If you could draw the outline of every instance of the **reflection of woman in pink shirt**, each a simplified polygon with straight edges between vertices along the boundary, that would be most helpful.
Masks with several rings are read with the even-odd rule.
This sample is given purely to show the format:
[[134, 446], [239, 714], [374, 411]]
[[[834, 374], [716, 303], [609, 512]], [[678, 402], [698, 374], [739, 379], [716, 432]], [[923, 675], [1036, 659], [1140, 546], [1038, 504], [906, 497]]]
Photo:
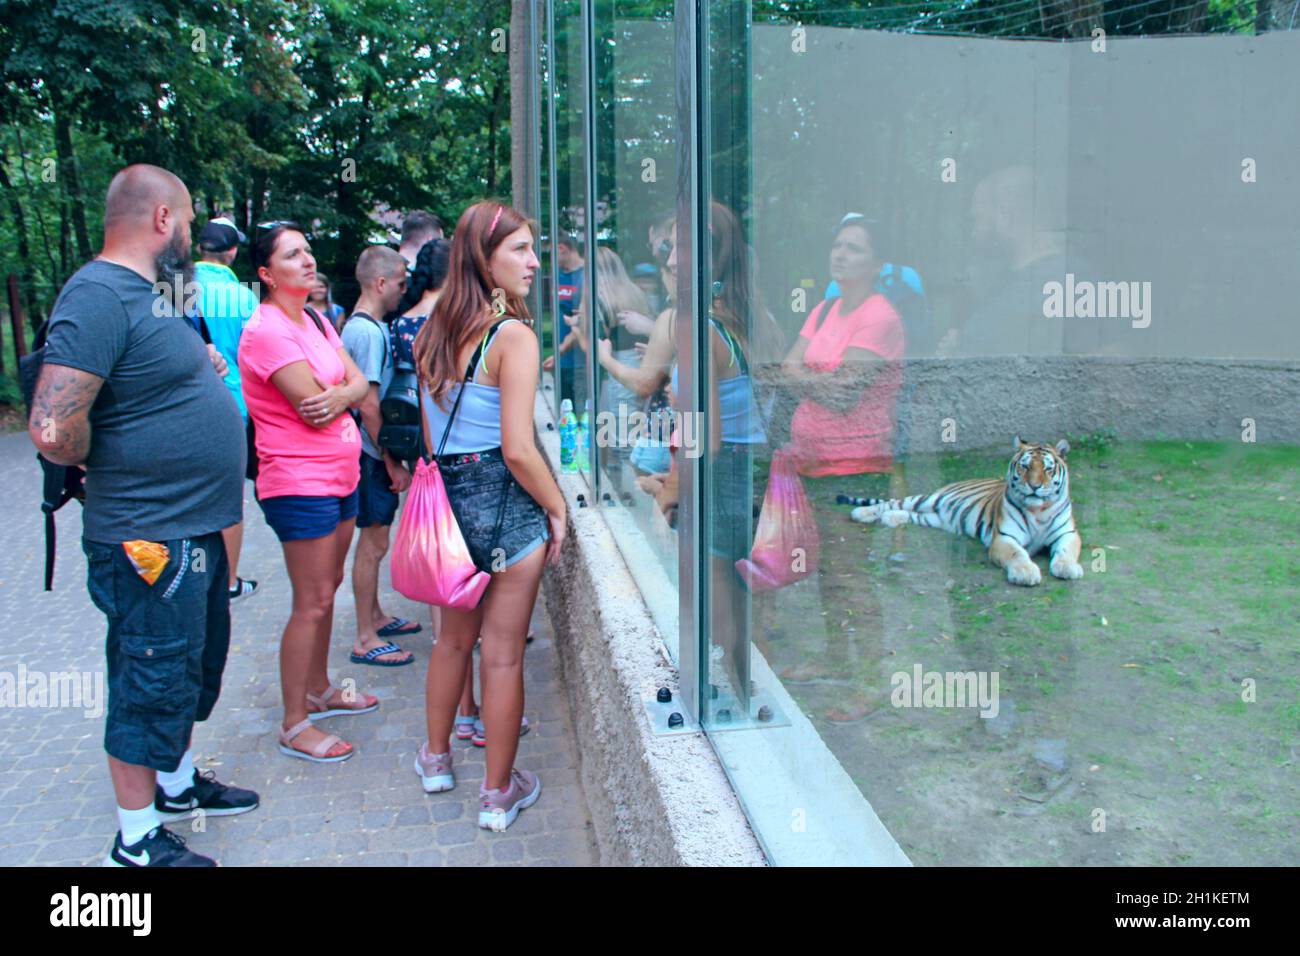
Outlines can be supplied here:
[[830, 274], [842, 290], [839, 299], [822, 303], [812, 311], [782, 366], [786, 381], [804, 386], [817, 397], [805, 397], [796, 410], [791, 425], [790, 450], [795, 453], [801, 474], [811, 476], [844, 475], [886, 471], [891, 467], [895, 406], [901, 379], [901, 362], [904, 352], [904, 331], [899, 315], [884, 295], [873, 290], [881, 268], [865, 218], [847, 216], [837, 229], [830, 255]]

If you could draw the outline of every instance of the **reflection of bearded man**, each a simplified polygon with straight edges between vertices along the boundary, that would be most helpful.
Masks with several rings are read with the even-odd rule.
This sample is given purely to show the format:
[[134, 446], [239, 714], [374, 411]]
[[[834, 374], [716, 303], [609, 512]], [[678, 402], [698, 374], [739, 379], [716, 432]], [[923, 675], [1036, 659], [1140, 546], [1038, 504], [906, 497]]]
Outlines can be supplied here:
[[157, 273], [156, 288], [161, 288], [164, 283], [167, 289], [162, 292], [163, 297], [173, 304], [178, 314], [185, 314], [185, 301], [194, 285], [194, 265], [189, 247], [178, 223], [174, 229], [171, 241], [155, 258]]

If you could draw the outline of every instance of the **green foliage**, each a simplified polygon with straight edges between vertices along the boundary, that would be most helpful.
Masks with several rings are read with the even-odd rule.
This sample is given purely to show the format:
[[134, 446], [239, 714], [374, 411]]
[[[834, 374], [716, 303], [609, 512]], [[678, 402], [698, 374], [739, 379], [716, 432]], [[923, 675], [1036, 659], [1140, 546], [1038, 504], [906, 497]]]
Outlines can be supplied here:
[[60, 285], [99, 245], [103, 195], [113, 171], [130, 162], [148, 162], [171, 169], [187, 183], [201, 221], [231, 209], [244, 229], [269, 216], [298, 219], [311, 227], [323, 270], [336, 281], [336, 297], [348, 302], [354, 261], [364, 245], [386, 237], [375, 210], [426, 208], [453, 222], [468, 201], [509, 192], [509, 72], [505, 43], [510, 11], [508, 0], [309, 0], [232, 0], [218, 4], [196, 0], [8, 0], [0, 31], [0, 144], [0, 274], [19, 273], [29, 316], [34, 324], [47, 314]]
[[1094, 454], [1101, 454], [1113, 446], [1118, 437], [1114, 429], [1102, 428], [1080, 436], [1067, 436], [1072, 451], [1085, 451]]

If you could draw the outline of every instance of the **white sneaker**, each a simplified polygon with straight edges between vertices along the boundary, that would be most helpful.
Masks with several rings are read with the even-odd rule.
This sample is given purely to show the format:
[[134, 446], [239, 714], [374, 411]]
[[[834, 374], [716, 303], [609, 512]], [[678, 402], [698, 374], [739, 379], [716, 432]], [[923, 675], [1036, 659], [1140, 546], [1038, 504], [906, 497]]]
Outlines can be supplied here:
[[429, 753], [426, 743], [421, 745], [414, 764], [415, 770], [420, 776], [423, 788], [426, 793], [433, 793], [454, 789], [455, 782], [452, 767], [452, 756], [450, 752], [438, 755]]

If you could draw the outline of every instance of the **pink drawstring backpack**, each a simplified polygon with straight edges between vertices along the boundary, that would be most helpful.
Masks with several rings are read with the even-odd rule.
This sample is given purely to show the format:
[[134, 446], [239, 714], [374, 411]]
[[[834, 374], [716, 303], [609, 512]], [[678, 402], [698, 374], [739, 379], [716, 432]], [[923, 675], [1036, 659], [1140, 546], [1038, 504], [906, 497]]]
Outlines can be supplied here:
[[394, 588], [409, 599], [435, 606], [462, 609], [473, 609], [477, 606], [491, 578], [490, 574], [480, 571], [474, 564], [451, 507], [437, 463], [421, 459], [417, 465], [397, 529], [392, 555], [391, 574]]
[[[491, 574], [477, 569], [450, 504], [436, 459], [442, 455], [459, 405], [486, 342], [502, 322], [491, 327], [471, 359], [465, 378], [462, 382], [435, 455], [431, 458], [425, 457], [418, 462], [401, 516], [392, 549], [391, 577], [394, 588], [409, 599], [441, 607], [469, 610], [477, 607], [491, 579]], [[421, 403], [421, 422], [428, 447], [428, 429]]]
[[781, 448], [773, 455], [768, 484], [750, 556], [737, 561], [735, 567], [753, 593], [782, 588], [805, 578], [818, 569], [820, 537], [810, 503], [790, 452]]

